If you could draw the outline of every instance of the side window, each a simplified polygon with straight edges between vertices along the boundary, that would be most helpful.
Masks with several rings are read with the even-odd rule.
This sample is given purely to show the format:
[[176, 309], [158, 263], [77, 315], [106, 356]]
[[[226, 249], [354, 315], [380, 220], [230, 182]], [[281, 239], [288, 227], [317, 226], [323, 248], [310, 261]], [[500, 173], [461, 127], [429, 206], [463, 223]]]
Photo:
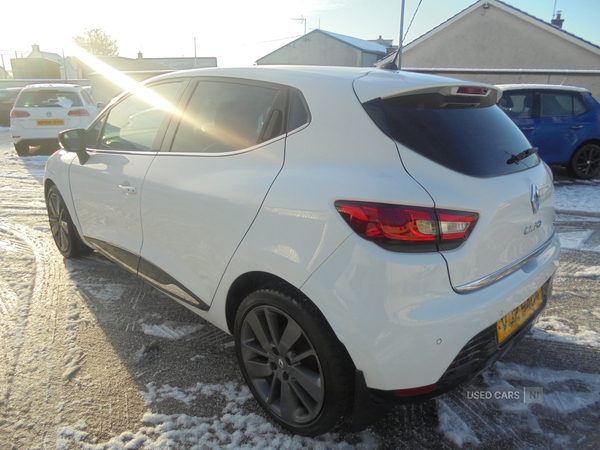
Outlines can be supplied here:
[[[217, 81], [200, 81], [195, 90], [183, 115], [171, 149], [172, 152], [220, 153], [238, 150], [253, 146], [260, 142], [261, 132], [266, 122], [269, 121], [269, 136], [274, 137], [282, 133], [281, 111], [275, 111], [270, 115], [274, 103], [280, 90], [259, 86]], [[273, 125], [279, 123], [279, 129], [272, 131]]]
[[90, 148], [95, 149], [98, 145], [98, 140], [104, 124], [104, 120], [102, 119], [94, 123], [93, 127], [88, 128], [86, 132], [86, 148]]
[[573, 114], [574, 116], [578, 116], [586, 113], [588, 110], [587, 106], [585, 104], [578, 96], [574, 95], [573, 98]]
[[310, 118], [309, 111], [304, 98], [302, 94], [298, 90], [294, 89], [292, 92], [290, 105], [289, 118], [289, 132], [309, 122]]
[[101, 137], [99, 145], [99, 149], [142, 151], [155, 151], [154, 143], [161, 125], [167, 113], [171, 112], [173, 101], [181, 85], [181, 82], [171, 82], [144, 88], [139, 92], [126, 98], [109, 111]]
[[577, 96], [570, 93], [540, 93], [540, 117], [576, 116], [585, 113], [587, 110], [585, 106]]
[[505, 92], [497, 105], [511, 118], [532, 118], [533, 93], [532, 92]]

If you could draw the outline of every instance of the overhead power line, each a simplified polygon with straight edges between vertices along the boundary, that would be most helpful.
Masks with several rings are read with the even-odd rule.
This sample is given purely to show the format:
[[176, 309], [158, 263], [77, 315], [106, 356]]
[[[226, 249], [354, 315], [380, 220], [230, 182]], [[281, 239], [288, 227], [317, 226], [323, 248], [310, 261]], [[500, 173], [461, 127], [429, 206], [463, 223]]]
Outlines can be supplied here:
[[420, 0], [415, 11], [411, 20], [404, 36], [402, 40], [402, 44], [404, 42], [414, 20], [417, 13], [422, 2], [422, 0]]

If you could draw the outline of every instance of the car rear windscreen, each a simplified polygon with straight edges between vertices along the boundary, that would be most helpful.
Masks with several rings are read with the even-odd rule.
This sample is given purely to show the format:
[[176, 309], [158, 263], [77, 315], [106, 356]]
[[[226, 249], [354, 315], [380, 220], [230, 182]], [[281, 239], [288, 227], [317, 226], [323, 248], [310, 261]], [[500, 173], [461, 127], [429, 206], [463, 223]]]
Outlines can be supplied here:
[[69, 92], [54, 90], [41, 90], [39, 91], [22, 91], [15, 104], [15, 107], [66, 107], [66, 108], [83, 106], [80, 98], [76, 92]]
[[[493, 103], [470, 96], [445, 96], [438, 93], [421, 94], [401, 96], [385, 99], [378, 98], [363, 104], [366, 111], [383, 132], [404, 146], [433, 161], [457, 172], [476, 177], [491, 177], [516, 172], [537, 165], [540, 161], [537, 155], [532, 153], [529, 157], [522, 153], [531, 148], [527, 139], [511, 120]], [[522, 159], [512, 157], [519, 154]]]

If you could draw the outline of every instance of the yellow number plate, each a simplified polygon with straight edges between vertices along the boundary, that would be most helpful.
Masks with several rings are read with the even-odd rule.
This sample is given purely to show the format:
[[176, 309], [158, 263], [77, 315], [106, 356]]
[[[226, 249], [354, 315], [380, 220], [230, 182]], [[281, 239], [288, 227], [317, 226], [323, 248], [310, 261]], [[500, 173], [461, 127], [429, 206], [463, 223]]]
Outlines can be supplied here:
[[65, 124], [64, 120], [60, 119], [61, 120], [57, 119], [53, 120], [37, 120], [37, 126], [52, 126], [63, 125]]
[[514, 310], [497, 322], [497, 339], [498, 343], [502, 342], [509, 336], [523, 323], [543, 304], [543, 299], [542, 290], [540, 289]]

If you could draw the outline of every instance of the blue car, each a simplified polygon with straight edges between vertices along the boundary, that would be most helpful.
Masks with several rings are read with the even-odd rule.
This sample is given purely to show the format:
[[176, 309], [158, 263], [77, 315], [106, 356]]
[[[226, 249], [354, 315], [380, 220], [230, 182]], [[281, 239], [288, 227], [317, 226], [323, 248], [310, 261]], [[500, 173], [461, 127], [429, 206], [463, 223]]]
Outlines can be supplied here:
[[589, 90], [580, 87], [553, 85], [538, 85], [516, 84], [514, 85], [499, 85], [504, 94], [497, 104], [514, 122], [526, 136], [533, 147], [537, 147], [539, 156], [548, 164], [565, 166], [572, 176], [584, 179], [592, 179], [600, 174], [600, 103], [594, 99]]

